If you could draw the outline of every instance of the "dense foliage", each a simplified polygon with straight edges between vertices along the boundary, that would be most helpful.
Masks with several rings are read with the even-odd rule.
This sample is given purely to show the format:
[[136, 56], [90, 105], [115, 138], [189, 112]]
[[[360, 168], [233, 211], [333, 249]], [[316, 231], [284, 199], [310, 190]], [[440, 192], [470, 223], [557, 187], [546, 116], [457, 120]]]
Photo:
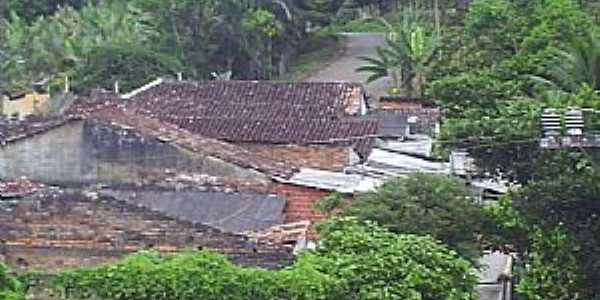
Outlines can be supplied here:
[[174, 255], [162, 255], [152, 252], [145, 252], [130, 256], [116, 264], [87, 269], [75, 270], [63, 273], [54, 283], [66, 299], [85, 299], [97, 297], [108, 300], [116, 300], [175, 299], [179, 300], [192, 299], [307, 299], [334, 299], [337, 284], [335, 279], [319, 272], [312, 265], [299, 263], [289, 270], [275, 271], [238, 267], [232, 264], [224, 256], [210, 252], [197, 252]]
[[74, 89], [77, 91], [82, 91], [88, 88], [102, 88], [111, 90], [115, 82], [119, 82], [121, 91], [129, 91], [135, 89], [158, 77], [168, 75], [174, 76], [182, 69], [179, 61], [172, 57], [163, 55], [140, 47], [131, 47], [114, 46], [110, 47], [97, 47], [90, 49], [87, 59], [83, 62], [77, 71], [82, 76], [74, 81]]
[[[152, 16], [130, 5], [114, 4], [109, 6], [101, 7], [87, 6], [79, 10], [66, 8], [47, 18], [41, 17], [29, 24], [21, 17], [13, 13], [5, 28], [4, 42], [3, 47], [9, 60], [3, 65], [2, 71], [8, 79], [8, 90], [26, 90], [32, 82], [49, 82], [50, 86], [62, 82], [66, 75], [76, 80], [85, 74], [77, 73], [77, 68], [94, 57], [90, 55], [95, 48], [108, 46], [119, 47], [139, 47], [152, 42], [157, 34], [157, 29], [152, 22]], [[115, 73], [108, 73], [103, 76], [110, 78]]]
[[[476, 159], [481, 175], [500, 174], [521, 184], [522, 188], [503, 197], [497, 204], [482, 208], [470, 196], [461, 181], [442, 176], [420, 174], [388, 182], [375, 192], [358, 195], [349, 206], [342, 195], [333, 195], [320, 204], [324, 210], [334, 210], [342, 206], [343, 214], [358, 218], [329, 221], [320, 226], [322, 241], [315, 250], [303, 253], [291, 268], [275, 271], [236, 267], [220, 255], [206, 252], [169, 256], [143, 252], [116, 264], [66, 272], [57, 278], [56, 287], [68, 298], [149, 299], [471, 299], [474, 281], [470, 261], [476, 260], [482, 237], [488, 242], [512, 245], [524, 262], [518, 273], [520, 281], [516, 288], [522, 299], [598, 299], [600, 276], [600, 204], [600, 172], [596, 161], [579, 149], [567, 152], [542, 151], [539, 146], [539, 114], [545, 107], [564, 109], [572, 105], [600, 109], [600, 39], [598, 28], [600, 1], [591, 0], [430, 0], [253, 0], [0, 0], [0, 91], [19, 92], [36, 83], [58, 90], [68, 76], [75, 91], [84, 93], [95, 87], [111, 88], [116, 80], [125, 92], [157, 76], [173, 76], [181, 71], [187, 79], [208, 79], [226, 77], [245, 79], [281, 79], [298, 53], [321, 50], [332, 37], [323, 34], [339, 31], [388, 31], [386, 45], [380, 48], [378, 57], [364, 58], [370, 64], [360, 69], [372, 73], [371, 79], [392, 76], [396, 92], [432, 97], [442, 108], [445, 116], [436, 143], [437, 153], [444, 157], [454, 149], [466, 150]], [[22, 300], [21, 287], [0, 265], [0, 299]], [[600, 131], [600, 113], [586, 120], [588, 128]], [[420, 23], [406, 18], [420, 15]]]
[[[106, 49], [115, 47], [136, 49], [121, 60], [121, 64], [136, 63], [149, 57], [178, 62], [173, 65], [188, 78], [201, 79], [211, 79], [213, 74], [231, 72], [234, 78], [251, 79], [270, 79], [285, 73], [309, 34], [306, 24], [326, 24], [330, 21], [323, 18], [322, 9], [338, 10], [337, 5], [328, 6], [327, 2], [316, 0], [308, 1], [283, 1], [267, 0], [253, 1], [231, 0], [136, 0], [132, 1], [113, 0], [109, 1], [48, 1], [28, 10], [22, 9], [20, 0], [4, 3], [0, 39], [1, 67], [2, 79], [0, 89], [11, 91], [18, 91], [29, 88], [32, 82], [49, 82], [52, 87], [62, 84], [66, 75], [74, 82], [86, 83], [80, 78], [86, 76], [87, 66], [103, 63], [93, 50], [97, 48]], [[132, 67], [129, 74], [123, 74], [126, 81], [122, 86], [132, 86], [138, 82], [127, 81], [131, 78], [145, 78], [147, 68]], [[105, 68], [103, 73], [97, 72], [96, 77], [102, 82], [108, 81], [121, 74]], [[79, 92], [90, 87], [78, 86]], [[173, 75], [168, 71], [164, 76]]]
[[358, 217], [359, 219], [374, 221], [397, 233], [429, 235], [442, 241], [464, 257], [472, 259], [479, 257], [479, 248], [476, 235], [483, 225], [484, 216], [482, 208], [467, 190], [463, 181], [443, 175], [417, 174], [409, 177], [390, 180], [373, 192], [356, 195], [350, 205], [344, 208], [344, 214]]
[[309, 253], [307, 259], [313, 261], [319, 270], [343, 281], [345, 293], [343, 299], [407, 299], [411, 300], [458, 299], [473, 299], [476, 277], [471, 263], [459, 257], [457, 253], [430, 237], [407, 234], [396, 234], [371, 222], [360, 222], [353, 218], [343, 218], [320, 224], [318, 228], [322, 239], [315, 252]]
[[[555, 172], [551, 173], [546, 177], [531, 183], [513, 196], [513, 204], [527, 225], [544, 229], [540, 233], [545, 238], [558, 235], [553, 230], [560, 230], [563, 236], [554, 246], [540, 247], [535, 242], [532, 246], [532, 253], [541, 252], [540, 256], [556, 255], [553, 251], [562, 251], [569, 255], [571, 262], [564, 259], [563, 274], [567, 274], [566, 268], [577, 268], [568, 276], [577, 276], [580, 281], [571, 283], [574, 288], [571, 292], [577, 292], [585, 299], [592, 299], [600, 294], [600, 288], [597, 284], [600, 279], [600, 266], [597, 262], [600, 258], [600, 240], [597, 238], [600, 234], [600, 180], [599, 170], [586, 163], [571, 158], [569, 163], [562, 168], [561, 173]], [[547, 278], [542, 273], [538, 277]], [[538, 260], [538, 255], [532, 257]], [[561, 269], [560, 265], [554, 267]]]
[[[596, 162], [586, 152], [579, 149], [563, 152], [539, 149], [539, 118], [543, 108], [565, 109], [570, 106], [597, 108], [600, 104], [597, 85], [600, 67], [598, 55], [597, 18], [591, 16], [594, 1], [550, 0], [542, 1], [474, 0], [462, 23], [446, 28], [443, 42], [445, 54], [434, 72], [434, 81], [429, 84], [428, 95], [436, 99], [446, 112], [437, 142], [438, 153], [444, 155], [455, 149], [466, 150], [474, 157], [482, 175], [498, 173], [523, 185], [521, 189], [510, 194], [485, 210], [494, 222], [488, 223], [484, 229], [487, 238], [511, 245], [522, 255], [524, 265], [519, 274], [522, 280], [516, 289], [524, 299], [597, 299], [600, 292], [597, 288], [599, 269], [595, 262], [600, 251], [597, 240], [600, 228], [598, 198], [600, 187]], [[597, 130], [596, 117], [586, 116], [586, 130]]]
[[[560, 102], [562, 107], [575, 102], [585, 80], [569, 84], [574, 93], [563, 97], [565, 101], [556, 101], [556, 95], [548, 95], [548, 87], [539, 85], [541, 78], [558, 81], [558, 71], [585, 74], [584, 68], [574, 59], [565, 61], [564, 56], [578, 56], [572, 43], [590, 34], [594, 27], [591, 19], [575, 1], [567, 0], [537, 1], [517, 1], [494, 0], [490, 1], [474, 1], [465, 19], [465, 25], [457, 30], [459, 35], [448, 35], [453, 39], [454, 53], [439, 68], [438, 77], [430, 86], [428, 93], [437, 100], [447, 111], [441, 134], [441, 146], [446, 149], [460, 148], [470, 150], [480, 165], [483, 172], [495, 173], [500, 172], [513, 179], [523, 182], [531, 179], [533, 164], [537, 158], [538, 118], [542, 107], [556, 106]], [[462, 43], [456, 43], [457, 36]], [[574, 80], [581, 76], [569, 77]]]
[[410, 235], [397, 235], [371, 223], [361, 223], [353, 219], [338, 219], [321, 224], [322, 243], [315, 250], [302, 253], [295, 265], [283, 270], [267, 270], [237, 267], [228, 262], [223, 256], [209, 252], [197, 252], [175, 255], [162, 255], [151, 252], [145, 252], [131, 256], [116, 264], [86, 269], [75, 269], [59, 275], [53, 284], [65, 298], [80, 299], [97, 297], [108, 300], [185, 299], [338, 299], [417, 299], [437, 300], [471, 299], [475, 282], [470, 263], [461, 259], [452, 251], [430, 238]]
[[0, 299], [7, 300], [24, 300], [25, 298], [23, 293], [22, 286], [18, 281], [9, 274], [9, 270], [4, 265], [0, 263]]
[[600, 233], [600, 204], [598, 197], [600, 190], [599, 169], [587, 158], [582, 154], [563, 152], [561, 153], [544, 153], [535, 170], [535, 180], [519, 190], [513, 192], [499, 203], [488, 208], [488, 212], [499, 227], [497, 232], [503, 242], [514, 245], [519, 252], [523, 254], [525, 265], [520, 274], [523, 278], [516, 289], [527, 299], [596, 299], [600, 292], [597, 286], [600, 265], [596, 263], [600, 254], [600, 246], [597, 237]]

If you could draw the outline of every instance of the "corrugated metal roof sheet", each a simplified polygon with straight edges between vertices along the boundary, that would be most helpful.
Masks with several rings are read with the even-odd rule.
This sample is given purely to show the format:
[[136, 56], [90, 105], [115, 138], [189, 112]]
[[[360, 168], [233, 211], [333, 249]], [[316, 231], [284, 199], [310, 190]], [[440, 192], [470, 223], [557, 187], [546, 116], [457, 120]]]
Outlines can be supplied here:
[[296, 184], [297, 185], [344, 193], [352, 193], [373, 191], [378, 186], [382, 184], [381, 180], [374, 178], [356, 174], [349, 174], [306, 168], [301, 168], [299, 172], [295, 174], [289, 179], [284, 181], [286, 183]]
[[402, 174], [418, 172], [431, 173], [439, 173], [450, 174], [450, 167], [449, 163], [443, 162], [437, 162], [415, 157], [408, 155], [393, 152], [374, 148], [368, 160], [366, 165], [371, 168], [384, 170], [384, 171]]

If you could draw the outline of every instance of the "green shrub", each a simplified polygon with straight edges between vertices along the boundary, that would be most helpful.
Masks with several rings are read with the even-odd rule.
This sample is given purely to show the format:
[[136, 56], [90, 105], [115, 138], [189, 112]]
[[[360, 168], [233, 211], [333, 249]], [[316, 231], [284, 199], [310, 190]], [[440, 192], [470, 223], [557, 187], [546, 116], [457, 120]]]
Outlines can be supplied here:
[[362, 19], [357, 19], [349, 21], [343, 24], [335, 25], [332, 27], [334, 31], [339, 32], [353, 32], [358, 33], [363, 32], [378, 33], [382, 33], [388, 30], [385, 24], [378, 18], [360, 18]]
[[309, 300], [368, 299], [426, 299], [430, 300], [455, 299], [471, 299], [475, 282], [471, 264], [432, 238], [409, 235], [396, 235], [372, 223], [363, 223], [353, 219], [340, 219], [326, 222], [319, 226], [322, 241], [316, 250], [310, 250], [302, 253], [294, 265], [282, 270], [269, 270], [239, 267], [232, 264], [222, 255], [210, 252], [192, 252], [174, 255], [163, 255], [153, 252], [142, 252], [128, 257], [118, 263], [89, 268], [66, 271], [54, 279], [51, 286], [65, 299], [144, 300], [218, 300], [222, 299], [241, 300]]
[[479, 229], [484, 218], [484, 213], [482, 208], [467, 190], [463, 181], [443, 175], [421, 174], [415, 174], [409, 177], [390, 180], [380, 187], [376, 191], [357, 195], [349, 206], [344, 209], [344, 214], [348, 216], [355, 216], [362, 220], [374, 221], [397, 234], [407, 234], [428, 235], [442, 241], [452, 249], [458, 252], [462, 257], [474, 260], [480, 256], [476, 233]]
[[20, 282], [10, 275], [8, 268], [4, 265], [0, 263], [0, 299], [5, 300], [24, 300], [23, 288]]
[[288, 269], [280, 271], [274, 271], [252, 268], [243, 268], [233, 265], [222, 255], [210, 252], [193, 252], [175, 255], [163, 255], [152, 252], [143, 252], [128, 257], [117, 264], [100, 266], [95, 268], [70, 270], [60, 275], [52, 284], [68, 299], [87, 299], [95, 297], [110, 300], [142, 300], [151, 299], [155, 300], [218, 299], [296, 299], [300, 300], [325, 299], [334, 299], [333, 295], [336, 284], [336, 280], [315, 270], [312, 265], [299, 263]]
[[457, 253], [429, 236], [419, 236], [407, 234], [395, 234], [372, 222], [361, 222], [354, 218], [342, 218], [323, 222], [318, 227], [322, 241], [314, 252], [302, 257], [300, 261], [310, 259], [318, 270], [343, 281], [344, 295], [343, 299], [395, 299], [412, 300], [473, 299], [476, 280], [471, 263], [459, 257]]

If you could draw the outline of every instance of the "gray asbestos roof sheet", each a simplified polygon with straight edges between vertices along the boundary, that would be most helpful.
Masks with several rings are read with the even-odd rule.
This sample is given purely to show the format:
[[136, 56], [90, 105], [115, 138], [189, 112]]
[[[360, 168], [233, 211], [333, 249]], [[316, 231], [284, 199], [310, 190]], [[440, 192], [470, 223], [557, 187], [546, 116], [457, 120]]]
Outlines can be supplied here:
[[126, 190], [106, 190], [102, 193], [122, 200], [157, 211], [174, 218], [203, 224], [229, 232], [239, 233], [264, 230], [275, 225], [282, 224], [284, 220], [284, 214], [285, 200], [275, 196], [259, 194], [187, 191], [144, 190], [140, 191]]

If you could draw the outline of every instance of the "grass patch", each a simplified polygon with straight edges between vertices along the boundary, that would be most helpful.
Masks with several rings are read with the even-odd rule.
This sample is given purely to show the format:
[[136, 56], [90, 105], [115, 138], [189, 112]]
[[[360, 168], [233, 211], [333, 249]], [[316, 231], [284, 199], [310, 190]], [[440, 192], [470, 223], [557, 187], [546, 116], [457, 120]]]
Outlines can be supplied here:
[[382, 33], [387, 31], [386, 25], [378, 18], [365, 18], [363, 19], [357, 19], [349, 21], [343, 24], [332, 25], [330, 29], [334, 32], [353, 32], [376, 33]]
[[301, 80], [315, 73], [325, 65], [334, 60], [337, 56], [343, 45], [343, 38], [340, 37], [334, 34], [324, 33], [317, 33], [307, 38], [300, 50], [298, 55], [292, 62], [287, 73], [279, 76], [278, 80], [291, 81]]

